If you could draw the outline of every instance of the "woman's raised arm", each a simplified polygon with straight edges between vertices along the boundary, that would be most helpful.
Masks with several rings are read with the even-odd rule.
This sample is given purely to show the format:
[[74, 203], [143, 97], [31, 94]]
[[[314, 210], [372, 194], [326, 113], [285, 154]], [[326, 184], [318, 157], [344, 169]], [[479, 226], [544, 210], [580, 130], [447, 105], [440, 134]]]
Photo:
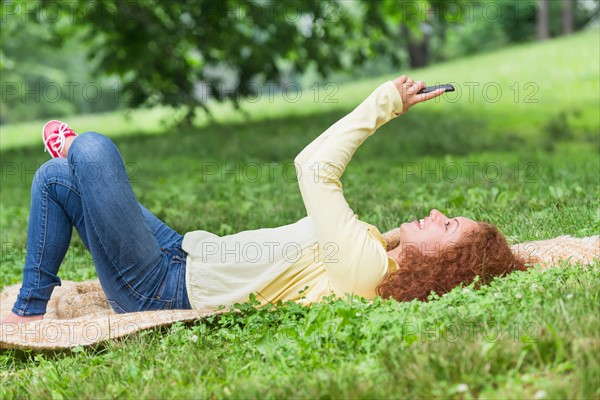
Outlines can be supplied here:
[[385, 250], [369, 233], [365, 225], [358, 220], [344, 198], [340, 179], [347, 165], [357, 148], [382, 125], [399, 115], [404, 113], [415, 104], [434, 98], [442, 94], [443, 90], [420, 95], [415, 94], [424, 87], [424, 83], [413, 81], [403, 75], [395, 80], [384, 83], [348, 115], [333, 125], [299, 154], [295, 159], [298, 179], [302, 196], [308, 215], [312, 217], [318, 241], [321, 249], [329, 248], [335, 250], [333, 255], [325, 266], [328, 271], [334, 291], [340, 293], [348, 292], [366, 296], [372, 295], [364, 290], [372, 290], [386, 273], [387, 261]]

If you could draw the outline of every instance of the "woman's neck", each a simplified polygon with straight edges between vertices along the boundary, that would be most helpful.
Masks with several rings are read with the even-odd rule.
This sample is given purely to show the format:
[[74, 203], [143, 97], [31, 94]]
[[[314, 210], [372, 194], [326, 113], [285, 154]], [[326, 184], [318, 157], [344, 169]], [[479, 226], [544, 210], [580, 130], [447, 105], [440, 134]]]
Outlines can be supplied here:
[[402, 251], [402, 247], [400, 244], [393, 249], [389, 251], [387, 251], [387, 256], [397, 262], [400, 258]]

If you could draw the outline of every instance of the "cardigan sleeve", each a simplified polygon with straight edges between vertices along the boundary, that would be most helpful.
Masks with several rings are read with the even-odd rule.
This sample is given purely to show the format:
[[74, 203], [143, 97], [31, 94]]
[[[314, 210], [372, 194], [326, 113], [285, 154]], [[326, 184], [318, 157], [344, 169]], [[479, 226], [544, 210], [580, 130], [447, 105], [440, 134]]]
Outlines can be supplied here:
[[377, 238], [379, 234], [374, 228], [360, 221], [345, 200], [340, 179], [348, 163], [359, 146], [381, 126], [398, 115], [403, 107], [400, 95], [394, 84], [390, 81], [380, 86], [365, 100], [350, 113], [328, 129], [304, 149], [295, 159], [295, 164], [301, 193], [308, 215], [312, 217], [320, 250], [319, 257], [325, 266], [335, 294], [350, 293], [367, 297], [372, 296], [374, 289], [383, 278], [388, 270], [388, 261], [385, 249]]

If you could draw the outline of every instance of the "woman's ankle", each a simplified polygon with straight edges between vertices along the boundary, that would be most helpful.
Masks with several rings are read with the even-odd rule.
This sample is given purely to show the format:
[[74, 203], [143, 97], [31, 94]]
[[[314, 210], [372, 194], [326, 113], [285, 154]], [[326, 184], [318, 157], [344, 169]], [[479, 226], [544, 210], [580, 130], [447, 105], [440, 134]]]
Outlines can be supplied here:
[[69, 147], [70, 149], [72, 142], [78, 137], [76, 136], [70, 136], [65, 139], [65, 144], [61, 152], [62, 156], [66, 158], [68, 155]]

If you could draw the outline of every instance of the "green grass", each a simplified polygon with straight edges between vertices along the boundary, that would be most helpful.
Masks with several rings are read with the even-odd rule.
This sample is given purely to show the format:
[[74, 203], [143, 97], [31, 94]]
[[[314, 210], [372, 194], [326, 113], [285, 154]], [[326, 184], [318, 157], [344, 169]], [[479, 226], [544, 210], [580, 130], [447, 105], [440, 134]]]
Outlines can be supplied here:
[[[73, 353], [41, 354], [8, 351], [0, 354], [0, 398], [29, 397], [97, 397], [366, 398], [600, 398], [600, 321], [597, 315], [600, 292], [600, 264], [588, 268], [574, 267], [512, 274], [478, 291], [462, 287], [428, 303], [334, 301], [305, 308], [290, 303], [274, 312], [242, 306], [243, 312], [195, 323], [148, 331], [92, 349], [77, 348]], [[586, 236], [600, 233], [599, 194], [599, 34], [593, 31], [539, 44], [526, 44], [409, 73], [428, 82], [440, 81], [498, 83], [504, 93], [497, 103], [486, 102], [476, 90], [472, 103], [464, 91], [460, 101], [421, 105], [385, 127], [361, 147], [344, 175], [345, 196], [360, 218], [385, 230], [425, 214], [432, 208], [498, 224], [513, 243], [563, 235]], [[307, 90], [298, 104], [267, 100], [244, 106], [251, 116], [248, 121], [225, 105], [214, 105], [214, 123], [201, 118], [194, 127], [176, 132], [156, 122], [168, 115], [168, 110], [137, 110], [128, 121], [119, 114], [73, 117], [68, 120], [77, 131], [98, 130], [115, 139], [127, 164], [134, 189], [141, 202], [181, 233], [202, 228], [219, 234], [291, 223], [302, 217], [304, 210], [297, 186], [288, 167], [302, 147], [348, 111], [387, 76], [340, 86], [334, 104], [315, 102]], [[24, 257], [30, 184], [36, 167], [47, 159], [39, 142], [40, 120], [30, 123], [2, 127], [0, 227], [2, 247], [0, 287], [19, 282]], [[77, 236], [60, 272], [63, 279], [82, 280], [96, 277], [93, 266]], [[515, 102], [511, 85], [537, 84], [536, 103]], [[206, 173], [216, 166], [218, 174]]]
[[598, 273], [572, 268], [514, 274], [479, 291], [457, 290], [431, 303], [361, 302], [338, 302], [321, 304], [308, 308], [290, 304], [274, 312], [245, 308], [241, 314], [213, 318], [188, 326], [179, 324], [167, 329], [150, 331], [94, 349], [76, 348], [73, 353], [52, 355], [8, 353], [0, 356], [3, 398], [16, 396], [66, 398], [126, 397], [131, 398], [209, 397], [254, 398], [527, 398], [598, 398], [598, 354], [600, 347], [598, 318], [590, 312], [599, 302]]

